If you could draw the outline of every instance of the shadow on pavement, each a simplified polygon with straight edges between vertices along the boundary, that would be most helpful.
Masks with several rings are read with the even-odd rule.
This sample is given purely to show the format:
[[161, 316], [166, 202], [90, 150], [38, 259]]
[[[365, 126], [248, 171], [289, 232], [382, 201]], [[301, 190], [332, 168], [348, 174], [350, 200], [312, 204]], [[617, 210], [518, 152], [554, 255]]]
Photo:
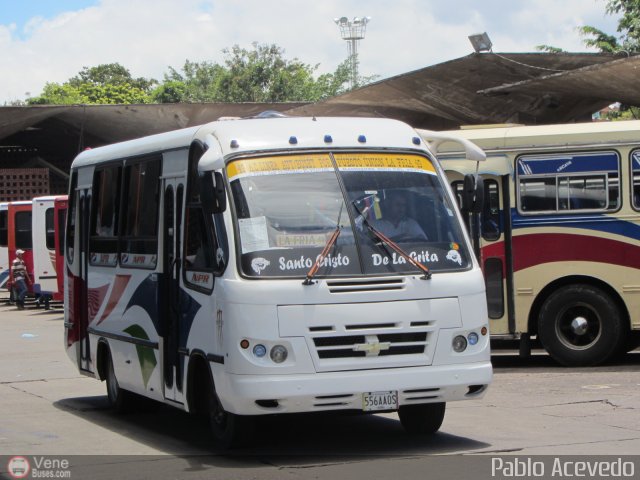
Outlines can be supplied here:
[[53, 405], [95, 424], [161, 451], [186, 459], [194, 470], [217, 466], [245, 468], [251, 464], [279, 466], [366, 461], [383, 457], [407, 457], [465, 452], [488, 448], [488, 444], [471, 439], [447, 434], [446, 416], [441, 432], [431, 436], [415, 436], [406, 434], [396, 417], [387, 417], [379, 415], [358, 415], [321, 413], [264, 417], [258, 421], [254, 446], [228, 451], [219, 450], [215, 446], [206, 421], [171, 407], [158, 404], [149, 410], [123, 415], [115, 413], [108, 406], [106, 396], [64, 398]]

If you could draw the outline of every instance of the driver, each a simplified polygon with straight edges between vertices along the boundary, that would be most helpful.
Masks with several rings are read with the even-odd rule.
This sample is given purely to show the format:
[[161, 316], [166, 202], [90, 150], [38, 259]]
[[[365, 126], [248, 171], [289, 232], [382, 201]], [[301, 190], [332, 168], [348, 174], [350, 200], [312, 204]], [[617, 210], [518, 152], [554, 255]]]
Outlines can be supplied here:
[[386, 236], [394, 240], [398, 239], [427, 240], [427, 236], [417, 222], [407, 215], [408, 205], [408, 200], [404, 194], [396, 193], [389, 196], [387, 207], [384, 217], [375, 223], [375, 228]]

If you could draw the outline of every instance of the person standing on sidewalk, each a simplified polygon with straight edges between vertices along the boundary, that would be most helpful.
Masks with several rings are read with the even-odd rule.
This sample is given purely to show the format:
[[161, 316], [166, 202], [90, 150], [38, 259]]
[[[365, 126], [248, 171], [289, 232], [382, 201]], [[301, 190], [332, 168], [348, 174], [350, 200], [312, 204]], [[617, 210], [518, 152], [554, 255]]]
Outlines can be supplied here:
[[16, 303], [18, 309], [21, 310], [25, 308], [24, 301], [26, 295], [28, 291], [27, 282], [31, 283], [31, 280], [27, 271], [26, 265], [23, 259], [24, 250], [18, 249], [16, 252], [16, 257], [12, 263], [11, 269], [12, 273], [13, 288], [15, 289]]

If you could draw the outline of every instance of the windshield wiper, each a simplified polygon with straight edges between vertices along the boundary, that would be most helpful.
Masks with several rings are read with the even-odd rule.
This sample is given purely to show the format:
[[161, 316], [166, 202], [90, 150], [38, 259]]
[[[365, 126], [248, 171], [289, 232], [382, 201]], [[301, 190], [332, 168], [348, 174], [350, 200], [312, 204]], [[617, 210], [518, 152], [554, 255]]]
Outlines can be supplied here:
[[337, 223], [336, 227], [331, 236], [327, 241], [322, 251], [316, 259], [316, 261], [313, 265], [308, 272], [304, 281], [303, 280], [303, 285], [311, 285], [315, 283], [313, 279], [319, 269], [321, 264], [324, 260], [335, 244], [341, 232], [341, 228], [340, 221], [343, 207], [344, 203], [342, 203], [340, 207]]
[[424, 265], [412, 258], [407, 252], [394, 242], [371, 225], [364, 215], [369, 208], [365, 208], [364, 212], [359, 209], [356, 204], [355, 200], [351, 202], [354, 208], [362, 220], [362, 224], [366, 226], [369, 231], [383, 244], [385, 250], [389, 255], [389, 250], [385, 247], [388, 246], [400, 255], [418, 270], [422, 271], [424, 275], [421, 278], [425, 280], [431, 279], [432, 275], [430, 270]]

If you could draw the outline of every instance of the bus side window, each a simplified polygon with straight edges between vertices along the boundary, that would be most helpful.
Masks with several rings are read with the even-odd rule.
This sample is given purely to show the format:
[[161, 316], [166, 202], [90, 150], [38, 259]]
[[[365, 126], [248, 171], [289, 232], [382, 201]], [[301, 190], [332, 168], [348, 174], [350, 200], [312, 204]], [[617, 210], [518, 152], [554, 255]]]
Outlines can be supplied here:
[[482, 234], [483, 238], [488, 241], [495, 241], [499, 239], [501, 234], [500, 227], [500, 218], [499, 191], [498, 184], [495, 180], [489, 179], [484, 180], [484, 186], [485, 190], [481, 224]]
[[118, 215], [120, 200], [120, 192], [121, 166], [112, 166], [98, 170], [94, 173], [91, 218], [91, 231], [89, 241], [90, 261], [91, 265], [110, 266], [114, 267], [117, 262]]
[[121, 265], [128, 267], [155, 268], [157, 262], [158, 236], [159, 188], [160, 184], [159, 177], [161, 169], [161, 162], [159, 156], [153, 159], [126, 165], [124, 187], [123, 224], [121, 239]]
[[66, 236], [65, 234], [66, 257], [68, 264], [72, 264], [74, 260], [74, 248], [75, 236], [76, 210], [77, 206], [76, 204], [77, 194], [76, 190], [77, 184], [77, 171], [73, 171], [71, 177], [68, 201], [68, 210], [66, 218]]
[[632, 204], [635, 209], [640, 211], [640, 150], [636, 150], [631, 153], [630, 158], [631, 162], [632, 194]]
[[[200, 195], [197, 166], [199, 160], [204, 152], [204, 147], [195, 141], [190, 150], [187, 185], [187, 203], [185, 208], [183, 269], [185, 273], [184, 280], [187, 286], [206, 292], [212, 292], [214, 275], [220, 271], [222, 266], [216, 263], [216, 252], [218, 248], [211, 216], [206, 214], [202, 206], [202, 200]], [[201, 274], [197, 272], [207, 272]]]
[[46, 248], [49, 250], [55, 250], [55, 237], [54, 214], [54, 208], [48, 208], [45, 212], [45, 233], [46, 231], [45, 240]]
[[32, 249], [32, 211], [18, 211], [15, 215], [15, 226], [16, 224], [15, 239], [16, 247], [23, 249]]
[[204, 213], [202, 208], [190, 206], [186, 212], [185, 247], [185, 268], [188, 270], [212, 270], [215, 268], [214, 257], [214, 247], [211, 243], [206, 226]]
[[5, 247], [8, 245], [8, 214], [7, 210], [2, 210], [4, 211], [0, 211], [0, 246]]

